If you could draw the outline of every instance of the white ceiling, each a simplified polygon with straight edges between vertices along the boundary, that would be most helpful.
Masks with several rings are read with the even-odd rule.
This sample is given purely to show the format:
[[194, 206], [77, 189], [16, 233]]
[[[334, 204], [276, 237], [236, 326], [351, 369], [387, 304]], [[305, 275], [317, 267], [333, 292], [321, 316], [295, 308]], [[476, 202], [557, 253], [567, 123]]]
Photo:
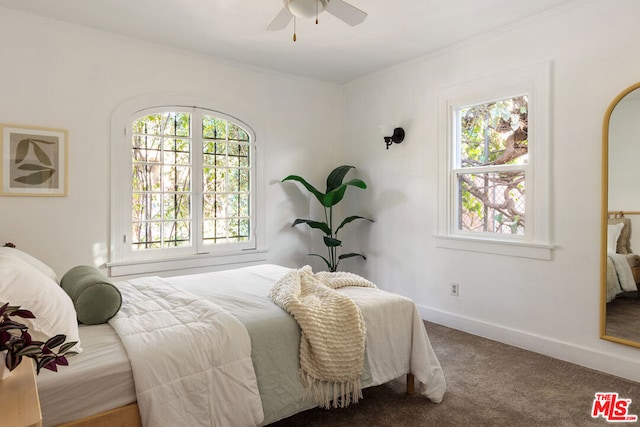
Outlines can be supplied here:
[[[282, 0], [23, 0], [0, 0], [0, 7], [11, 9], [192, 51], [231, 61], [334, 83], [343, 83], [399, 63], [419, 57], [465, 39], [508, 25], [516, 24], [519, 20], [576, 0], [347, 0], [353, 5], [368, 13], [367, 20], [355, 27], [350, 27], [326, 12], [321, 14], [318, 26], [311, 20], [297, 19], [297, 43], [292, 41], [293, 23], [280, 32], [267, 31], [266, 27], [282, 8]], [[526, 34], [522, 35], [526, 47]]]

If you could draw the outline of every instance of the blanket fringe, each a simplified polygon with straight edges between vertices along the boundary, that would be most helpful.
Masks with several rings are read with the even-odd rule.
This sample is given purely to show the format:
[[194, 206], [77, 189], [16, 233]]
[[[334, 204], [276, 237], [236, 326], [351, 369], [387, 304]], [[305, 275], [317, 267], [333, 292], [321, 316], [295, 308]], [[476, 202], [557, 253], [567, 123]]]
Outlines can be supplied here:
[[360, 378], [341, 382], [335, 381], [324, 381], [313, 377], [301, 370], [298, 373], [305, 389], [305, 398], [311, 398], [322, 408], [328, 409], [335, 408], [344, 408], [352, 404], [358, 403], [359, 399], [363, 398]]

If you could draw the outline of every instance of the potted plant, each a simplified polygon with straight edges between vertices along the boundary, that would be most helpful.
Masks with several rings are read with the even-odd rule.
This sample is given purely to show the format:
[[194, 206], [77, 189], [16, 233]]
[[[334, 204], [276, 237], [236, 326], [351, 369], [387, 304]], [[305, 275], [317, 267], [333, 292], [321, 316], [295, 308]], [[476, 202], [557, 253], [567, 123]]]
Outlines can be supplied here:
[[333, 208], [344, 198], [347, 187], [351, 186], [362, 189], [367, 189], [365, 182], [360, 179], [352, 179], [343, 183], [345, 176], [355, 166], [343, 165], [336, 168], [328, 175], [326, 185], [326, 191], [323, 193], [317, 189], [303, 178], [297, 175], [289, 175], [281, 181], [296, 181], [301, 183], [307, 190], [313, 194], [323, 207], [325, 220], [319, 221], [298, 218], [293, 222], [292, 227], [301, 224], [305, 224], [314, 229], [320, 230], [324, 233], [323, 241], [328, 251], [328, 258], [318, 254], [308, 254], [322, 258], [331, 272], [337, 271], [338, 266], [341, 260], [353, 257], [360, 257], [366, 260], [366, 258], [363, 254], [355, 253], [338, 254], [337, 249], [342, 246], [342, 241], [338, 239], [338, 232], [346, 225], [356, 220], [364, 220], [373, 222], [373, 220], [357, 215], [349, 216], [343, 219], [338, 226], [334, 228], [334, 221]]
[[0, 372], [6, 369], [7, 373], [0, 374], [0, 379], [4, 378], [21, 363], [23, 357], [28, 357], [34, 359], [38, 375], [42, 368], [57, 371], [57, 365], [69, 365], [66, 357], [78, 354], [70, 348], [78, 343], [72, 342], [65, 343], [66, 337], [63, 333], [50, 338], [46, 342], [34, 341], [28, 332], [28, 326], [16, 320], [16, 318], [34, 319], [35, 317], [31, 311], [23, 309], [18, 306], [11, 306], [7, 303], [0, 307], [0, 356], [4, 356], [4, 363], [0, 363]]

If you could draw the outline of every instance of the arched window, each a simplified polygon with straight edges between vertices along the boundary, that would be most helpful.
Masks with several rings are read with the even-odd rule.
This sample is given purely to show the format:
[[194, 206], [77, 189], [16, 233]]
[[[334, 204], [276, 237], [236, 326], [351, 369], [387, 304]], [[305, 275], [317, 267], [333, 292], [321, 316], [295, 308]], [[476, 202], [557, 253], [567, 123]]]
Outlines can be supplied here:
[[[124, 137], [115, 137], [112, 158], [112, 250], [111, 265], [172, 260], [177, 263], [174, 268], [183, 268], [179, 260], [207, 254], [227, 256], [257, 248], [256, 224], [255, 135], [249, 126], [236, 118], [207, 108], [165, 105], [140, 109], [131, 114], [115, 114], [114, 120], [124, 121]], [[167, 269], [156, 266], [145, 267], [144, 272]], [[142, 271], [128, 269], [121, 274], [129, 274]]]

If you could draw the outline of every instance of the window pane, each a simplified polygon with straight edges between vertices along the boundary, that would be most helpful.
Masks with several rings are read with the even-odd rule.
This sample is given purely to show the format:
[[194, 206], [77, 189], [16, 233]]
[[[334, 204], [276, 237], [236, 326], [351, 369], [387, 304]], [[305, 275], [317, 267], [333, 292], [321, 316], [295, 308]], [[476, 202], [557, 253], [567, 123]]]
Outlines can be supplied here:
[[231, 169], [228, 174], [229, 178], [229, 191], [249, 191], [249, 170], [245, 169]]
[[458, 229], [466, 231], [524, 235], [525, 226], [525, 172], [492, 172], [488, 173], [466, 174], [462, 173], [457, 175], [459, 195], [458, 204], [459, 211], [458, 216]]
[[163, 167], [163, 190], [166, 192], [171, 192], [175, 191], [180, 192], [190, 191], [190, 167], [180, 166], [169, 166], [167, 165]]
[[226, 139], [226, 126], [227, 122], [224, 120], [210, 116], [205, 115], [203, 119], [203, 135], [205, 138], [222, 139]]
[[163, 118], [164, 123], [164, 135], [179, 136], [190, 136], [190, 113], [171, 113], [166, 113]]
[[161, 160], [161, 151], [157, 150], [138, 149], [134, 148], [133, 153], [133, 162], [136, 163], [148, 162], [149, 163], [159, 163]]
[[227, 217], [245, 217], [249, 216], [249, 194], [242, 194], [232, 193], [227, 196], [228, 203], [228, 207], [229, 211], [227, 213]]
[[152, 114], [135, 120], [132, 126], [133, 133], [140, 133], [150, 135], [158, 135], [162, 134], [163, 114]]
[[248, 152], [250, 148], [246, 147], [244, 149], [245, 153], [244, 155], [238, 158], [237, 166], [244, 168], [248, 168], [250, 165]]
[[206, 166], [213, 166], [215, 165], [216, 157], [215, 155], [204, 153], [203, 156], [203, 164]]
[[133, 165], [132, 187], [134, 191], [150, 191], [159, 190], [160, 186], [160, 167], [153, 165], [142, 165]]
[[183, 221], [175, 221], [171, 222], [164, 222], [164, 247], [173, 247], [188, 246], [190, 243], [190, 231], [189, 222]]
[[491, 165], [514, 164], [526, 164], [528, 160], [528, 96], [516, 97], [459, 109], [460, 143], [460, 167], [473, 167]]
[[169, 194], [164, 196], [164, 220], [179, 219], [190, 219], [190, 195], [185, 193], [176, 193], [174, 194]]
[[133, 249], [137, 250], [144, 249], [152, 249], [161, 247], [162, 238], [161, 234], [162, 228], [162, 222], [143, 222], [137, 223], [133, 223], [132, 243]]
[[239, 195], [239, 207], [238, 212], [239, 216], [244, 217], [248, 217], [250, 213], [250, 199], [249, 194], [243, 194]]
[[146, 228], [145, 223], [134, 222], [132, 232], [132, 242], [134, 245], [134, 249], [138, 249], [137, 243], [146, 241]]
[[[216, 220], [215, 223], [215, 229], [214, 233], [217, 240], [221, 239], [226, 239], [227, 233], [227, 221], [225, 220]], [[217, 243], [219, 242], [214, 242]]]
[[211, 194], [205, 194], [203, 197], [203, 218], [208, 219], [215, 218], [215, 195]]
[[[215, 221], [210, 220], [207, 220], [203, 221], [203, 236], [205, 241], [208, 240], [215, 238]], [[212, 242], [207, 242], [210, 243]]]
[[190, 165], [190, 144], [189, 140], [166, 138], [163, 145], [164, 151], [164, 164], [173, 164]]
[[216, 216], [217, 218], [221, 218], [226, 217], [226, 214], [228, 210], [227, 203], [228, 203], [228, 199], [226, 194], [216, 194], [215, 197], [216, 212]]
[[140, 135], [134, 134], [132, 138], [132, 148], [137, 149], [153, 149], [157, 150], [161, 148], [162, 139], [160, 138], [147, 135]]
[[218, 168], [213, 168], [205, 167], [203, 170], [203, 187], [205, 192], [221, 192], [225, 191], [226, 187], [226, 182], [225, 177], [227, 173], [226, 169]]
[[229, 221], [229, 238], [231, 241], [238, 242], [245, 241], [249, 240], [249, 219], [233, 219]]

